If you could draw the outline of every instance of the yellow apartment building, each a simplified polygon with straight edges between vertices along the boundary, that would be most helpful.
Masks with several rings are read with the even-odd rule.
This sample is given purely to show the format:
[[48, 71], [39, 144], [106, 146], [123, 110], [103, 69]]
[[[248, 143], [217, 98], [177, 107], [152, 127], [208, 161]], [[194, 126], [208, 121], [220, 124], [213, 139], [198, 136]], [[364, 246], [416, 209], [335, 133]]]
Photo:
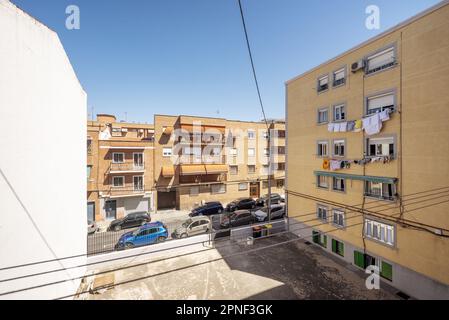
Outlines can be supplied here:
[[88, 219], [98, 221], [120, 218], [132, 212], [171, 209], [189, 210], [207, 201], [220, 201], [224, 205], [240, 197], [248, 197], [257, 198], [268, 193], [268, 177], [271, 176], [272, 191], [284, 195], [285, 163], [285, 121], [271, 120], [268, 125], [272, 136], [271, 142], [272, 154], [270, 171], [268, 164], [269, 149], [267, 135], [267, 124], [263, 122], [249, 122], [192, 116], [155, 115], [153, 124], [141, 124], [118, 122], [113, 115], [97, 115], [97, 121], [88, 121], [87, 144], [87, 185]]
[[289, 217], [296, 221], [290, 223], [291, 229], [319, 246], [362, 270], [369, 265], [377, 266], [383, 283], [388, 283], [407, 295], [418, 298], [449, 299], [449, 205], [448, 201], [449, 155], [449, 2], [443, 2], [295, 78], [286, 83], [287, 169], [286, 186]]
[[153, 173], [154, 125], [117, 122], [114, 115], [97, 115], [97, 121], [88, 121], [87, 126], [87, 195], [88, 219], [98, 221], [120, 218], [132, 212], [145, 211], [151, 211], [154, 207], [154, 200], [152, 188], [154, 178]]

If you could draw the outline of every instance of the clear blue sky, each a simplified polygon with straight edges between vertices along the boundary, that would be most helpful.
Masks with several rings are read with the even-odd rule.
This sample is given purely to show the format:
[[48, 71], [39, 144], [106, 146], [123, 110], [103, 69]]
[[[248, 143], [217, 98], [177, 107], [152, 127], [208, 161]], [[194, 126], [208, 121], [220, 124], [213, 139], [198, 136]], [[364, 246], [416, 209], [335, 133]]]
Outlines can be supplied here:
[[[88, 95], [88, 105], [94, 107], [94, 113], [113, 113], [123, 120], [127, 111], [127, 121], [153, 122], [153, 114], [189, 114], [247, 120], [261, 120], [261, 115], [250, 67], [237, 1], [229, 0], [12, 0], [20, 7], [47, 25], [58, 33], [80, 80]], [[267, 117], [284, 117], [284, 82], [421, 11], [439, 2], [431, 0], [242, 0]], [[65, 8], [71, 4], [79, 5], [81, 13], [81, 29], [69, 31], [65, 27]], [[365, 9], [370, 3], [380, 7], [381, 30], [369, 30], [365, 28]]]

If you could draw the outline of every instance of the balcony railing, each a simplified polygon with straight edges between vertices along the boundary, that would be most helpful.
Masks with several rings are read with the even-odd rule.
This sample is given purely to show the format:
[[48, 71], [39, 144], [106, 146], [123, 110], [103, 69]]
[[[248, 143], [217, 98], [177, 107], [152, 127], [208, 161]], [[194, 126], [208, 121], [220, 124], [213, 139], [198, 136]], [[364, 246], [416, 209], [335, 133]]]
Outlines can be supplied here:
[[136, 185], [132, 186], [126, 185], [127, 186], [119, 187], [111, 187], [106, 193], [111, 196], [119, 196], [124, 195], [122, 196], [129, 195], [138, 194], [142, 194], [146, 191], [143, 185]]
[[145, 170], [145, 166], [144, 164], [126, 163], [111, 163], [109, 170], [110, 172], [113, 171], [117, 171], [121, 172], [126, 171], [143, 171]]

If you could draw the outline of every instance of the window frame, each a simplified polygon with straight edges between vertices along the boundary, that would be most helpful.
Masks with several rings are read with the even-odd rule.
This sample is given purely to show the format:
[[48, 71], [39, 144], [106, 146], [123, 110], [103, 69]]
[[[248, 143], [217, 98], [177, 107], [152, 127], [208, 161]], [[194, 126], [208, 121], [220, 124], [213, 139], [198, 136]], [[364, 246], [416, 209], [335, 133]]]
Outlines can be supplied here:
[[[347, 107], [346, 102], [340, 102], [342, 103], [337, 103], [332, 105], [332, 116], [333, 122], [343, 122], [347, 121]], [[336, 109], [342, 107], [343, 111], [344, 117], [343, 119], [337, 119], [336, 114]]]
[[[365, 62], [364, 74], [365, 76], [369, 76], [377, 74], [381, 72], [389, 70], [397, 66], [398, 64], [398, 54], [397, 45], [398, 44], [394, 43], [385, 46], [366, 55], [363, 59]], [[387, 52], [391, 50], [393, 50], [394, 56], [394, 63], [389, 66], [385, 67], [386, 65], [382, 66], [380, 70], [372, 71], [370, 73], [369, 66], [369, 60], [374, 58], [384, 52], [386, 53]]]
[[[342, 158], [346, 157], [347, 151], [347, 146], [346, 139], [344, 138], [342, 139], [333, 139], [332, 142], [332, 157], [337, 157]], [[337, 154], [335, 152], [335, 147], [336, 143], [341, 143], [339, 142], [343, 142], [343, 155]]]
[[[346, 179], [342, 178], [332, 177], [332, 191], [336, 192], [345, 193], [346, 193], [347, 186], [346, 183]], [[344, 186], [343, 190], [339, 189], [335, 189], [335, 180], [338, 180], [336, 179], [344, 181], [343, 182]]]
[[[323, 74], [317, 78], [316, 87], [317, 93], [320, 94], [325, 92], [329, 90], [330, 87], [329, 82], [330, 80], [329, 73], [325, 74]], [[321, 80], [323, 79], [327, 77], [327, 84], [326, 88], [322, 89], [321, 90], [320, 81]]]
[[[125, 186], [125, 176], [113, 176], [112, 179], [112, 187], [115, 188], [121, 188]], [[117, 178], [121, 178], [122, 180], [122, 184], [120, 185], [115, 185], [115, 179]]]
[[[247, 165], [247, 173], [250, 174], [255, 174], [256, 172], [256, 165]], [[250, 172], [249, 167], [253, 167], [255, 169], [251, 171]]]
[[[247, 136], [248, 140], [255, 140], [256, 138], [256, 131], [251, 129], [248, 129], [247, 132]], [[252, 133], [252, 136], [250, 136], [250, 133]]]
[[[316, 177], [317, 181], [316, 179], [316, 185], [318, 189], [329, 190], [329, 180], [327, 176], [319, 175], [317, 175]], [[320, 185], [320, 177], [324, 177], [326, 180], [326, 185], [325, 187]]]
[[[389, 156], [391, 156], [396, 159], [397, 151], [397, 135], [395, 134], [385, 134], [383, 135], [378, 135], [367, 137], [365, 140], [365, 149], [366, 157], [373, 157], [384, 156], [382, 155], [377, 155], [379, 154], [371, 155], [370, 148], [372, 144], [370, 141], [378, 139], [393, 139], [393, 154], [389, 154]], [[377, 146], [376, 148], [376, 154], [377, 152]], [[376, 146], [379, 144], [375, 144]]]
[[[229, 165], [229, 174], [232, 175], [238, 175], [239, 171], [238, 165]], [[235, 167], [237, 169], [235, 173], [233, 173], [231, 169], [233, 167]]]
[[[329, 107], [322, 107], [317, 109], [317, 124], [319, 125], [323, 125], [329, 123]], [[321, 112], [326, 112], [327, 116], [327, 120], [325, 121], [320, 121], [320, 113], [323, 113]]]
[[[365, 217], [364, 222], [364, 236], [368, 239], [391, 248], [396, 248], [397, 234], [397, 227], [395, 224], [387, 223], [375, 218], [369, 217]], [[387, 231], [388, 229], [392, 230], [392, 242], [382, 241], [381, 229], [382, 225], [384, 228], [384, 238], [387, 239]], [[373, 236], [374, 230], [374, 224], [377, 224], [378, 231], [376, 233], [380, 236], [378, 237]], [[368, 228], [369, 223], [371, 223], [371, 227]], [[370, 233], [366, 232], [370, 229]]]
[[[244, 191], [248, 190], [248, 183], [246, 182], [240, 182], [238, 185], [238, 190], [240, 191]], [[245, 185], [245, 188], [241, 188], [242, 185]]]
[[370, 181], [365, 181], [364, 184], [364, 196], [368, 198], [379, 200], [381, 200], [391, 202], [395, 202], [397, 199], [396, 194], [397, 188], [397, 184], [395, 183], [391, 184], [392, 186], [392, 196], [388, 198], [387, 197], [383, 197], [384, 184], [390, 185], [390, 183], [380, 183], [381, 185], [381, 194], [380, 196], [376, 196], [376, 195], [372, 193], [368, 193], [368, 185], [374, 182]]
[[[346, 213], [344, 209], [338, 208], [332, 208], [331, 211], [332, 215], [331, 216], [331, 224], [340, 229], [345, 229], [346, 227]], [[335, 222], [334, 217], [335, 212], [339, 212], [340, 215], [341, 213], [342, 219], [342, 223], [344, 224], [340, 225], [340, 224]]]
[[[347, 79], [347, 66], [345, 65], [337, 69], [332, 72], [332, 87], [334, 88], [338, 88], [346, 85]], [[344, 74], [343, 80], [341, 83], [337, 84], [335, 82], [335, 77], [338, 72], [340, 71], [343, 70]]]
[[[329, 140], [317, 140], [316, 145], [316, 156], [319, 158], [324, 158], [329, 157]], [[320, 146], [322, 144], [326, 144], [326, 154], [319, 154]]]
[[[220, 184], [212, 184], [211, 187], [211, 194], [223, 194], [227, 192], [227, 189], [226, 184], [222, 183]], [[218, 193], [215, 189], [214, 191], [214, 186], [221, 186], [223, 187], [223, 191], [218, 191]]]
[[[317, 219], [326, 223], [330, 222], [329, 221], [329, 206], [318, 203], [317, 202], [316, 209], [316, 215]], [[324, 209], [326, 212], [326, 219], [323, 219], [320, 215], [319, 213], [320, 209]]]
[[[112, 163], [117, 164], [121, 164], [125, 163], [125, 153], [123, 152], [113, 152], [112, 155]], [[122, 155], [122, 161], [115, 161], [115, 155]]]

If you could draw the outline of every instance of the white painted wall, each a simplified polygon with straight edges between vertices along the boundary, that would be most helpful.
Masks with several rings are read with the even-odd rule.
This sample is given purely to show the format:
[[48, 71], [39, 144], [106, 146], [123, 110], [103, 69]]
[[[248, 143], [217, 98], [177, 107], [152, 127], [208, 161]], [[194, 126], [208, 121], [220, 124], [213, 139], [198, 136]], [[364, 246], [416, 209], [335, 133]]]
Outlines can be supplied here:
[[[61, 268], [62, 263], [65, 267], [86, 263], [86, 257], [6, 270], [1, 268], [50, 259], [77, 255], [86, 254], [86, 112], [87, 97], [76, 76], [57, 34], [16, 7], [7, 0], [0, 0], [0, 167], [48, 243], [48, 248], [4, 178], [0, 174], [0, 279]], [[74, 294], [81, 281], [77, 280], [8, 295], [1, 294], [10, 291], [78, 276], [84, 273], [85, 267], [0, 283], [0, 295], [0, 299], [49, 299]]]

